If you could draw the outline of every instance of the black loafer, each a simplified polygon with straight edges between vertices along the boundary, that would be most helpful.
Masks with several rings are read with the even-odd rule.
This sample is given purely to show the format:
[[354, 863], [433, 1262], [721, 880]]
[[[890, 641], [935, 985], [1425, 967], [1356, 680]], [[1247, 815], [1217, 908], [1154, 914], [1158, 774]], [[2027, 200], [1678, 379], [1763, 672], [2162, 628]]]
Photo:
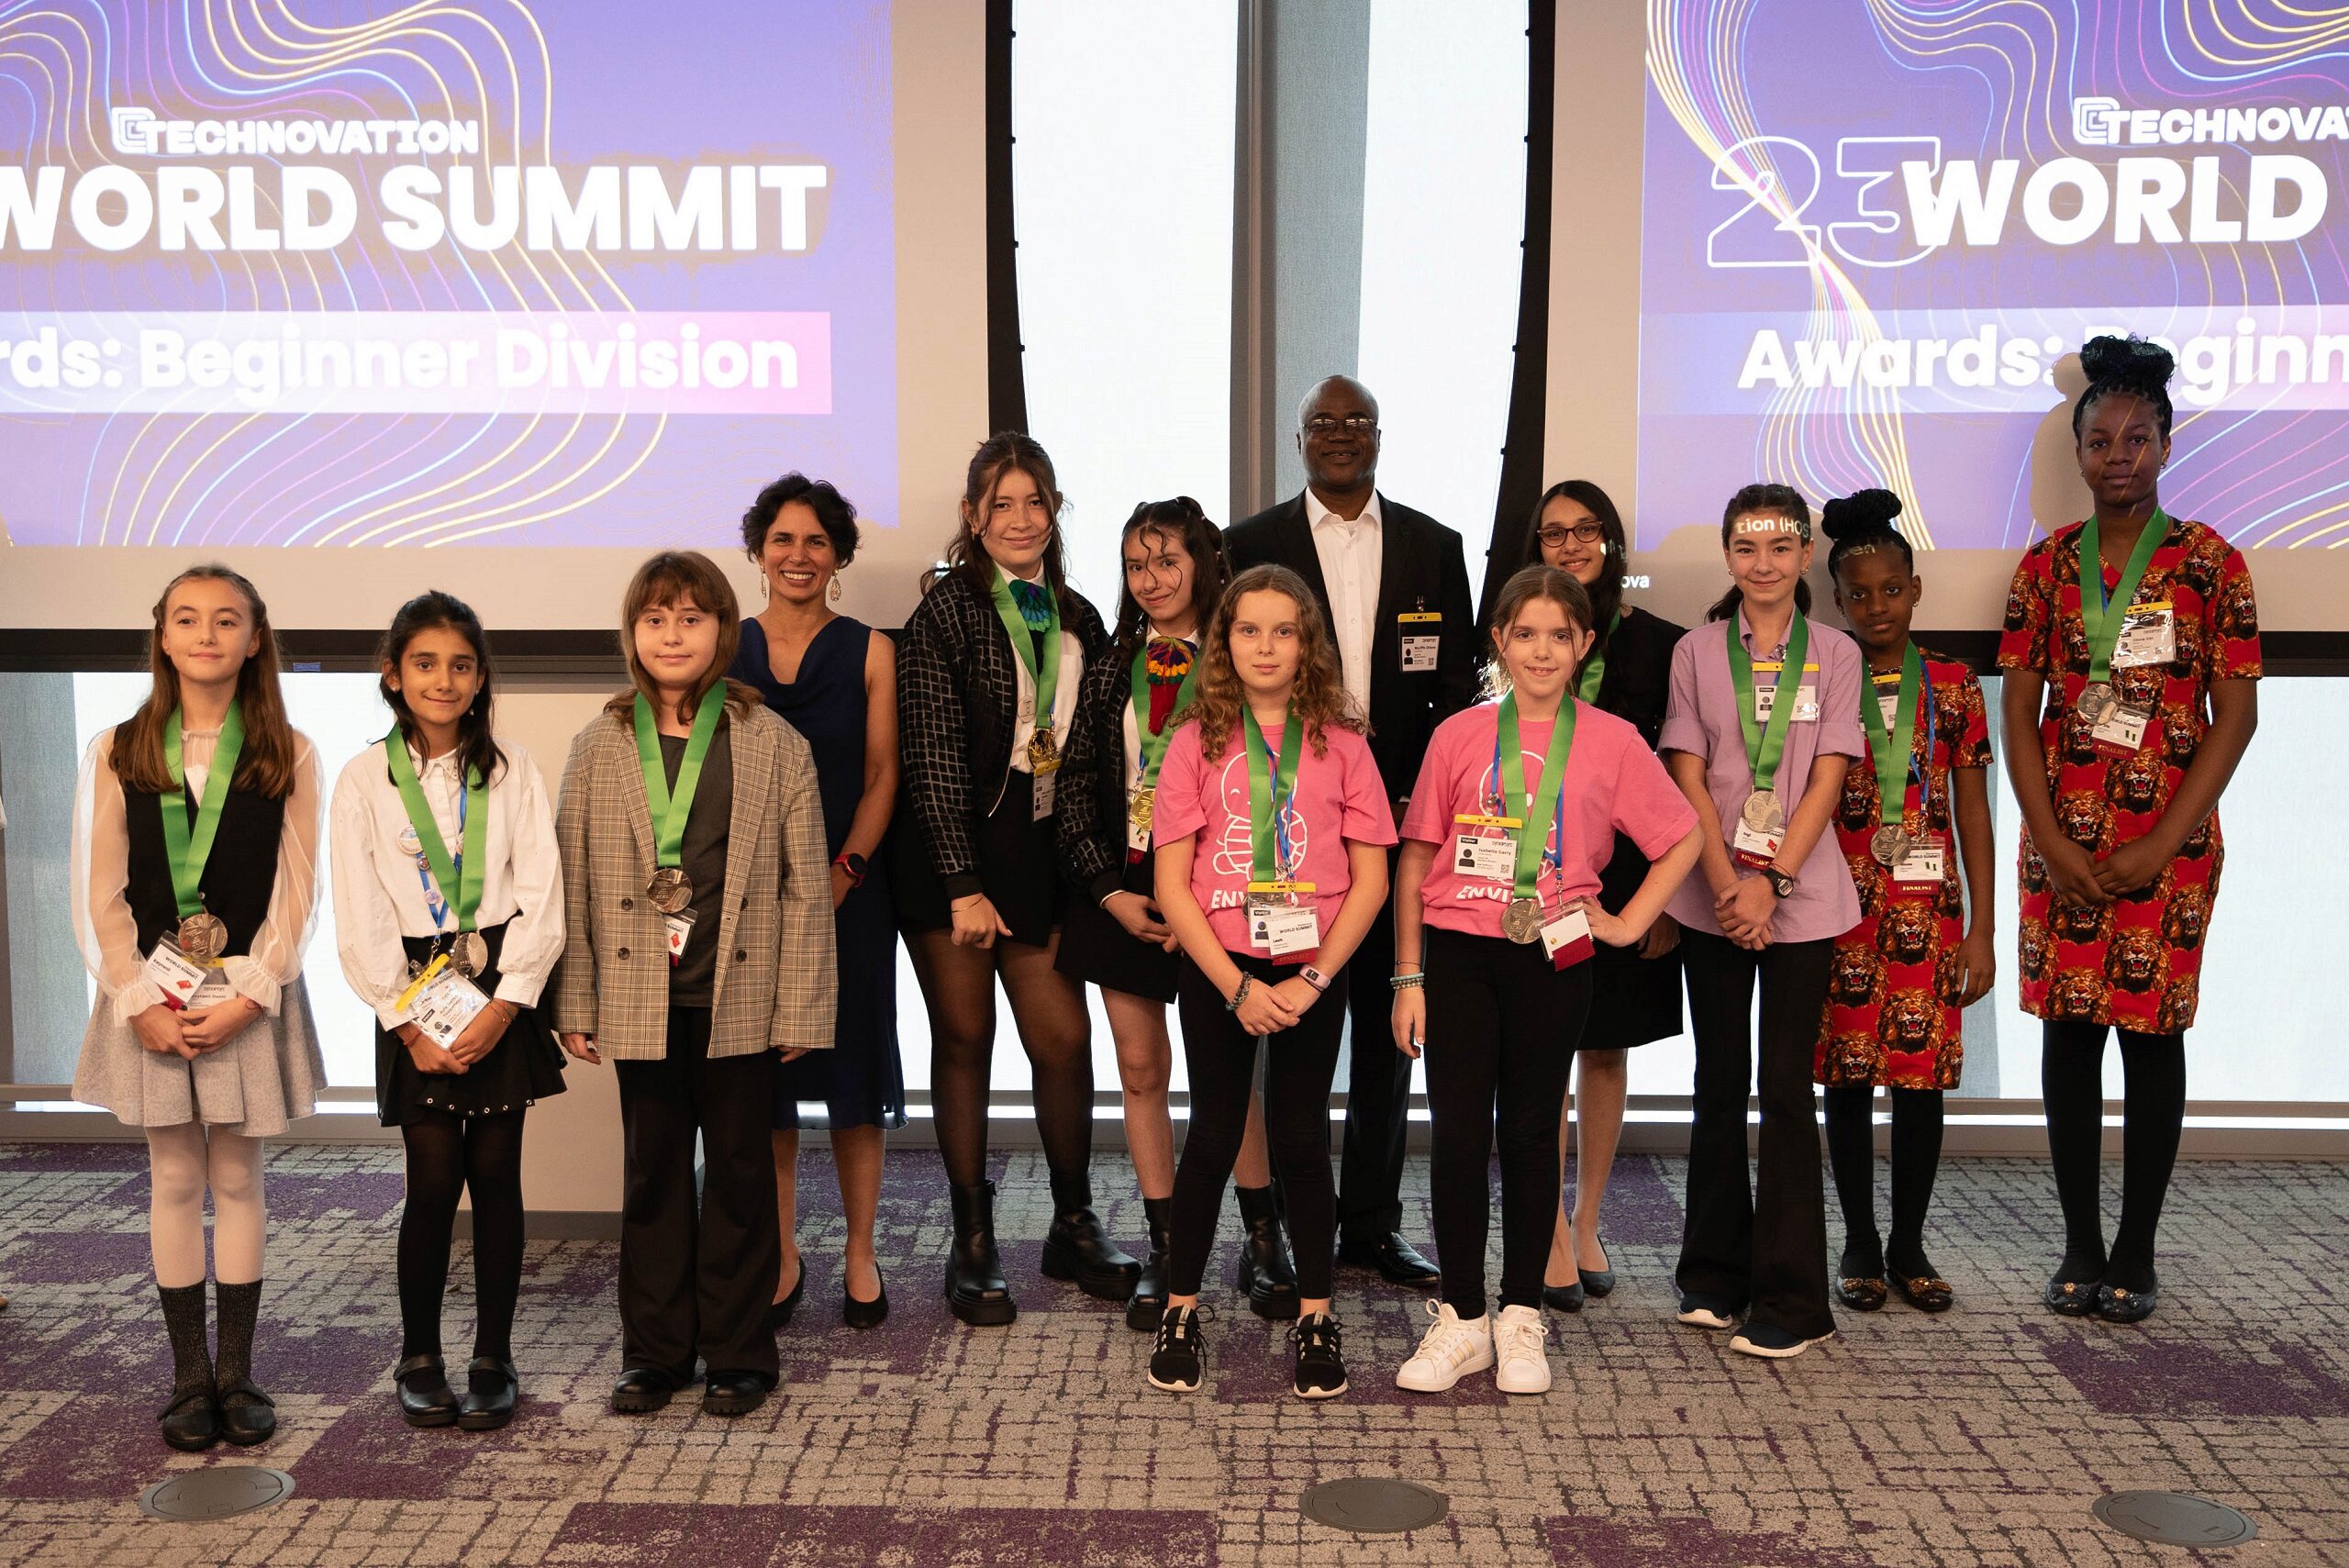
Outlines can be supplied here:
[[2159, 1292], [2157, 1284], [2137, 1292], [2100, 1283], [2095, 1288], [2095, 1315], [2105, 1322], [2126, 1325], [2141, 1322], [2153, 1314], [2158, 1304]]
[[625, 1370], [614, 1386], [609, 1401], [610, 1410], [619, 1414], [650, 1414], [666, 1407], [679, 1385], [678, 1380], [659, 1368], [633, 1367]]
[[2051, 1278], [2043, 1292], [2043, 1300], [2049, 1309], [2058, 1315], [2073, 1318], [2084, 1318], [2093, 1315], [2098, 1310], [2100, 1282], [2097, 1280], [2071, 1281]]
[[709, 1415], [731, 1418], [751, 1413], [764, 1403], [770, 1385], [761, 1374], [749, 1372], [711, 1372], [707, 1374], [703, 1401], [704, 1411]]
[[792, 1290], [782, 1299], [772, 1304], [767, 1310], [764, 1320], [767, 1330], [771, 1332], [778, 1331], [790, 1322], [804, 1296], [807, 1271], [803, 1261], [798, 1276]]
[[421, 1354], [406, 1358], [394, 1371], [401, 1416], [408, 1426], [424, 1429], [445, 1427], [458, 1421], [460, 1402], [446, 1380], [443, 1358], [433, 1354]]
[[1565, 1313], [1578, 1313], [1584, 1307], [1588, 1286], [1579, 1278], [1575, 1284], [1564, 1286], [1543, 1285], [1542, 1289], [1542, 1303], [1551, 1309]]
[[268, 1440], [275, 1433], [276, 1418], [273, 1400], [247, 1376], [216, 1389], [220, 1414], [220, 1435], [224, 1440], [240, 1447], [255, 1446]]
[[210, 1449], [220, 1440], [222, 1424], [212, 1389], [200, 1387], [181, 1392], [160, 1415], [160, 1430], [164, 1441], [175, 1451], [198, 1453]]
[[1875, 1312], [1885, 1307], [1887, 1297], [1887, 1281], [1880, 1275], [1850, 1275], [1839, 1277], [1835, 1284], [1835, 1293], [1840, 1302], [1848, 1308], [1860, 1312]]
[[[843, 1286], [842, 1321], [851, 1329], [866, 1329], [880, 1326], [889, 1316], [889, 1305], [884, 1281], [875, 1298], [871, 1301], [860, 1301], [850, 1295]], [[880, 1278], [876, 1262], [876, 1281]]]
[[514, 1363], [507, 1358], [477, 1357], [468, 1366], [468, 1391], [462, 1403], [459, 1425], [467, 1431], [486, 1431], [502, 1428], [511, 1420], [518, 1395], [518, 1375]]
[[1930, 1314], [1947, 1311], [1954, 1303], [1954, 1286], [1935, 1275], [1910, 1276], [1896, 1273], [1891, 1276], [1892, 1284], [1909, 1306], [1917, 1310]]
[[1338, 1251], [1338, 1261], [1352, 1266], [1376, 1271], [1388, 1284], [1429, 1288], [1441, 1283], [1441, 1272], [1397, 1232], [1389, 1232], [1376, 1238], [1341, 1241]]

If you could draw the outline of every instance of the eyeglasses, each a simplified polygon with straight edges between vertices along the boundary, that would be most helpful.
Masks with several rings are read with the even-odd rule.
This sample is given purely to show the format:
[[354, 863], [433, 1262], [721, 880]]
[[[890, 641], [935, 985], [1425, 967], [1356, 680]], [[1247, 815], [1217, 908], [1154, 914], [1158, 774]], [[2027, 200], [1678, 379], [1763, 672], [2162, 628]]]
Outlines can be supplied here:
[[1606, 531], [1603, 523], [1594, 519], [1571, 526], [1553, 524], [1542, 526], [1537, 531], [1538, 541], [1548, 547], [1562, 547], [1570, 538], [1578, 543], [1588, 544], [1597, 542], [1604, 537]]
[[1306, 420], [1302, 427], [1304, 433], [1311, 437], [1323, 438], [1341, 431], [1353, 435], [1366, 434], [1377, 428], [1375, 417], [1365, 414], [1354, 414], [1341, 417], [1319, 414]]

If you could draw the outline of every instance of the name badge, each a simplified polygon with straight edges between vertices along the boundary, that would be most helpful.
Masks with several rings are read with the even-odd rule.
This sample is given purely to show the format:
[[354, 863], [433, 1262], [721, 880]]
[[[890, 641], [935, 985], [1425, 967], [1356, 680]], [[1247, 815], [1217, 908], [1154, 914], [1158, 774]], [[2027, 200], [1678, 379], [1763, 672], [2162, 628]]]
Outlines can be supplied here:
[[[1798, 689], [1790, 722], [1816, 722], [1820, 717], [1817, 683], [1806, 680]], [[1765, 687], [1757, 683], [1754, 692], [1755, 722], [1766, 724], [1774, 709], [1778, 688], [1776, 683]], [[1782, 667], [1769, 663], [1756, 663], [1753, 668], [1757, 673], [1776, 670]], [[1805, 664], [1805, 676], [1815, 674], [1818, 668], [1815, 664]]]
[[2122, 702], [2113, 702], [2092, 726], [2091, 738], [2094, 750], [2100, 755], [2114, 759], [2123, 759], [2134, 756], [2143, 749], [2145, 732], [2153, 715], [2148, 708]]
[[445, 965], [421, 984], [409, 1006], [410, 1021], [439, 1045], [448, 1048], [485, 1006], [489, 1000], [471, 980]]
[[1052, 815], [1056, 797], [1057, 769], [1032, 774], [1033, 784], [1031, 795], [1031, 821], [1042, 821]]
[[1520, 825], [1520, 818], [1463, 816], [1455, 818], [1456, 824], [1469, 829], [1456, 835], [1453, 873], [1460, 877], [1514, 884], [1517, 842], [1511, 837], [1485, 837], [1481, 829], [1491, 828], [1513, 828]]
[[673, 968], [680, 962], [696, 923], [696, 914], [690, 907], [674, 913], [663, 915], [668, 956]]
[[1137, 822], [1130, 814], [1128, 824], [1127, 843], [1130, 858], [1138, 859], [1147, 853], [1151, 847], [1152, 828], [1147, 818]]
[[1774, 862], [1783, 841], [1783, 833], [1766, 833], [1751, 827], [1741, 818], [1736, 825], [1731, 844], [1733, 860], [1739, 864], [1756, 869], [1765, 868]]
[[193, 1006], [206, 980], [217, 973], [190, 958], [168, 937], [161, 940], [147, 959], [141, 978], [161, 989], [164, 1004], [176, 1012]]
[[1910, 898], [1937, 895], [1944, 878], [1948, 840], [1939, 833], [1918, 833], [1910, 835], [1908, 851], [1889, 868], [1895, 895]]
[[1442, 615], [1439, 612], [1399, 613], [1397, 619], [1401, 651], [1401, 669], [1403, 673], [1431, 673], [1438, 670]]
[[1594, 947], [1586, 914], [1580, 906], [1570, 906], [1540, 929], [1545, 952], [1553, 962], [1553, 969], [1562, 971], [1592, 957]]
[[1301, 962], [1319, 948], [1318, 908], [1310, 903], [1296, 905], [1252, 902], [1248, 907], [1251, 946], [1266, 951], [1275, 959], [1294, 959]]
[[2165, 601], [2131, 606], [2124, 617], [2110, 662], [2113, 668], [2125, 668], [2172, 662], [2176, 652], [2175, 623], [2172, 605]]

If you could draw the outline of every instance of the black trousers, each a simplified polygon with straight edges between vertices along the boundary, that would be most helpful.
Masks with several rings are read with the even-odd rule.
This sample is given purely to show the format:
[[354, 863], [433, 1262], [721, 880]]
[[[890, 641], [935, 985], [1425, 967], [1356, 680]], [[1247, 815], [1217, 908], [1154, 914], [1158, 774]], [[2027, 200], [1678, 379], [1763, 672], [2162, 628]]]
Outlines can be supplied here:
[[[1330, 1161], [1329, 1100], [1345, 1015], [1347, 972], [1341, 972], [1322, 998], [1292, 1028], [1264, 1038], [1248, 1035], [1216, 988], [1186, 957], [1180, 970], [1177, 1002], [1191, 1098], [1188, 1126], [1176, 1173], [1170, 1220], [1169, 1285], [1175, 1295], [1196, 1295], [1201, 1287], [1227, 1184], [1242, 1141], [1259, 1045], [1266, 1059], [1264, 1109], [1270, 1159], [1286, 1203], [1301, 1297], [1317, 1300], [1331, 1296], [1336, 1202]], [[1295, 965], [1275, 966], [1268, 958], [1234, 953], [1234, 962], [1261, 986], [1296, 975]]]
[[1586, 962], [1558, 972], [1539, 943], [1526, 944], [1430, 927], [1423, 932], [1428, 1035], [1423, 1050], [1431, 1118], [1431, 1196], [1443, 1298], [1463, 1318], [1479, 1318], [1486, 1311], [1485, 1261], [1490, 1205], [1487, 1161], [1497, 1136], [1502, 1185], [1502, 1262], [1500, 1306], [1539, 1307], [1543, 1273], [1558, 1207], [1559, 1125], [1573, 1060], [1592, 995], [1592, 966]]
[[[1806, 1338], [1822, 1337], [1834, 1329], [1829, 1297], [1820, 1151], [1811, 1069], [1831, 962], [1832, 940], [1776, 943], [1754, 953], [1720, 936], [1690, 930], [1682, 937], [1696, 1056], [1684, 1242], [1675, 1277], [1678, 1288]], [[1756, 977], [1760, 982], [1758, 1095], [1761, 1115], [1757, 1173], [1749, 1186], [1745, 1111], [1749, 1088], [1757, 1079], [1753, 1014]]]
[[[1401, 1229], [1402, 1211], [1399, 1191], [1405, 1157], [1411, 1062], [1391, 1043], [1391, 991], [1378, 984], [1393, 971], [1395, 938], [1391, 899], [1382, 906], [1347, 967], [1366, 982], [1353, 988], [1350, 1001], [1351, 1051], [1339, 1187], [1339, 1230], [1342, 1237], [1368, 1241]], [[1390, 882], [1397, 852], [1388, 851]]]
[[[714, 1373], [749, 1372], [763, 1374], [772, 1387], [779, 1368], [776, 1348], [763, 1319], [780, 1269], [781, 1251], [771, 1147], [773, 1051], [710, 1059], [708, 1008], [671, 1008], [665, 1060], [616, 1062], [626, 1151], [619, 1279], [624, 1365], [658, 1369], [689, 1381], [697, 1356]], [[703, 1191], [696, 1203], [695, 1159], [698, 1133], [704, 1162]]]

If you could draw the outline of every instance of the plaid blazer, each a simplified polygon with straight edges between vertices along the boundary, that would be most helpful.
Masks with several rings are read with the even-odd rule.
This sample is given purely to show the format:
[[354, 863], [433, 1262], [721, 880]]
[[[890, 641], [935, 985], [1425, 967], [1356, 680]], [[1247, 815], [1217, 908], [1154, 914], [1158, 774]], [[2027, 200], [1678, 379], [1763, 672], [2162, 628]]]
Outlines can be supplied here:
[[[748, 1055], [769, 1048], [829, 1048], [834, 1042], [838, 974], [827, 840], [812, 754], [804, 738], [754, 700], [747, 710], [729, 705], [733, 786], [714, 985], [709, 1056]], [[663, 920], [644, 893], [656, 864], [655, 843], [632, 722], [607, 710], [576, 736], [566, 764], [555, 820], [564, 884], [567, 943], [548, 989], [556, 1029], [596, 1036], [601, 1052], [611, 1060], [662, 1060], [666, 1054], [669, 972]]]
[[[932, 585], [909, 617], [899, 651], [898, 682], [902, 788], [937, 872], [952, 895], [978, 871], [972, 824], [1000, 803], [1009, 770], [1018, 697], [1013, 650], [991, 597], [958, 570]], [[1090, 678], [1090, 666], [1103, 654], [1109, 639], [1097, 613], [1085, 598], [1064, 588], [1059, 596], [1063, 632], [1077, 636]]]
[[1058, 846], [1062, 873], [1078, 891], [1097, 904], [1122, 887], [1127, 856], [1127, 788], [1124, 777], [1124, 715], [1131, 696], [1131, 652], [1121, 658], [1114, 641], [1083, 673], [1056, 798]]

